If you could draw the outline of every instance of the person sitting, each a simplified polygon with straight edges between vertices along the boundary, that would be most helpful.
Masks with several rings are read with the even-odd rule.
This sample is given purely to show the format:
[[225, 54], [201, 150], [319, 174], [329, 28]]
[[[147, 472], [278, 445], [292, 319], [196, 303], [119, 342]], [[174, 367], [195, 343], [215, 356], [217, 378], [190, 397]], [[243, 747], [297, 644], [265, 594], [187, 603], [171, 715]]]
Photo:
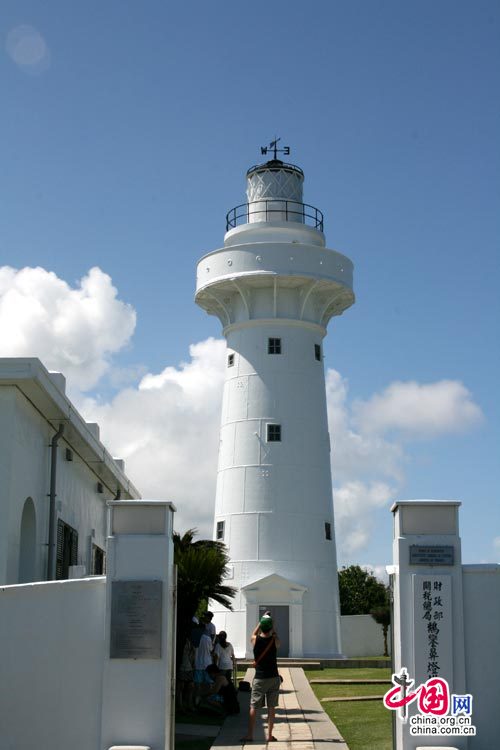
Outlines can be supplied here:
[[214, 710], [218, 713], [224, 713], [224, 698], [221, 692], [227, 687], [229, 683], [227, 679], [218, 668], [215, 664], [209, 664], [205, 670], [207, 677], [206, 681], [198, 685], [198, 698], [197, 707], [200, 709], [207, 709]]

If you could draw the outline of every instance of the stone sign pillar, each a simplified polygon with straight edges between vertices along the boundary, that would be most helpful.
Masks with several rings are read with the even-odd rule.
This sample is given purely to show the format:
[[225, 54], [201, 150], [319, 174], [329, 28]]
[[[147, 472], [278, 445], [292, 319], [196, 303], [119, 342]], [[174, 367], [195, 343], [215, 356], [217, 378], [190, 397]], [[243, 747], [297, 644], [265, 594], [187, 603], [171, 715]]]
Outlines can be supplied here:
[[114, 746], [133, 746], [150, 747], [156, 750], [170, 750], [173, 718], [172, 706], [173, 698], [175, 625], [173, 544], [172, 533], [174, 507], [170, 502], [159, 501], [127, 500], [110, 502], [110, 534], [108, 538], [107, 567], [105, 655], [103, 673], [103, 688], [100, 750], [106, 750]]
[[[396, 502], [391, 509], [394, 517], [393, 566], [389, 567], [393, 592], [393, 655], [394, 673], [399, 675], [404, 667], [407, 671], [408, 679], [414, 680], [413, 690], [431, 678], [440, 677], [447, 680], [451, 693], [462, 695], [466, 693], [461, 552], [461, 545], [458, 530], [458, 509], [461, 503], [453, 501], [413, 500]], [[466, 738], [456, 736], [447, 737], [415, 736], [411, 734], [411, 717], [419, 713], [416, 700], [407, 706], [407, 721], [401, 720], [401, 711], [395, 712], [395, 726], [396, 750], [412, 750], [435, 747], [464, 750], [467, 746]]]

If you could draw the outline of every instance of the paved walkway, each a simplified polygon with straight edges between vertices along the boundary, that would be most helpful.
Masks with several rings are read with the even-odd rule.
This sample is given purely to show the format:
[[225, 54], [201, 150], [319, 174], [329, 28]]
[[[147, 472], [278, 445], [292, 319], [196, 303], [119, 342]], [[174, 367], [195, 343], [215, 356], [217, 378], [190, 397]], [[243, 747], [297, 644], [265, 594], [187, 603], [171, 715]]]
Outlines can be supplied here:
[[[273, 733], [278, 741], [270, 745], [276, 750], [324, 750], [327, 743], [331, 744], [333, 750], [349, 750], [347, 745], [315, 696], [301, 668], [287, 668], [279, 667], [283, 680]], [[240, 750], [242, 746], [241, 738], [246, 735], [250, 694], [238, 692], [241, 711], [239, 715], [227, 717], [219, 733], [214, 742], [213, 747]], [[266, 710], [262, 709], [258, 714], [254, 742], [246, 744], [247, 750], [266, 750], [265, 725]], [[245, 678], [251, 682], [254, 669], [249, 669]]]

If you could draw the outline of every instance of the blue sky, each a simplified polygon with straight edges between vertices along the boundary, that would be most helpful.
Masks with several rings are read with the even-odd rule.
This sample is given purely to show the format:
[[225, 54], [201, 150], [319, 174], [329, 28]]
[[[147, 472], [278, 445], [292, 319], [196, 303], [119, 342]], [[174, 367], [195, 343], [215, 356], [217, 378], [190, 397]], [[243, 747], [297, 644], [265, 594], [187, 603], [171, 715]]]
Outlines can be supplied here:
[[[343, 2], [207, 3], [126, 2], [43, 3], [20, 0], [1, 4], [2, 160], [0, 238], [0, 266], [42, 268], [56, 276], [37, 274], [25, 285], [11, 272], [0, 286], [0, 331], [15, 332], [0, 338], [0, 355], [34, 354], [67, 374], [72, 393], [86, 416], [100, 420], [105, 438], [125, 456], [132, 479], [149, 494], [164, 495], [190, 510], [179, 514], [180, 526], [195, 523], [208, 530], [215, 475], [219, 375], [202, 391], [221, 351], [216, 342], [190, 351], [190, 345], [221, 337], [217, 319], [207, 317], [193, 302], [196, 262], [203, 254], [222, 245], [227, 210], [244, 201], [245, 169], [260, 160], [260, 148], [278, 134], [292, 148], [290, 159], [305, 170], [305, 200], [324, 211], [327, 245], [348, 255], [355, 264], [356, 305], [331, 323], [325, 345], [325, 366], [341, 374], [331, 388], [342, 388], [346, 435], [364, 429], [372, 466], [384, 445], [373, 448], [374, 426], [360, 428], [359, 401], [364, 415], [378, 393], [386, 408], [392, 383], [453, 383], [456, 414], [433, 429], [430, 413], [424, 426], [377, 421], [377, 435], [397, 457], [395, 470], [357, 468], [351, 456], [333, 486], [359, 484], [356, 502], [344, 495], [345, 534], [355, 534], [357, 512], [369, 518], [361, 542], [345, 546], [340, 560], [378, 565], [390, 562], [391, 522], [388, 497], [460, 499], [464, 560], [496, 561], [500, 558], [499, 448], [499, 235], [500, 9], [497, 2]], [[162, 389], [162, 420], [173, 425], [168, 434], [154, 424], [154, 408], [147, 427], [140, 421], [139, 384], [145, 376], [158, 389], [179, 388], [189, 402], [182, 408]], [[91, 347], [80, 314], [80, 282], [94, 266], [102, 272], [89, 294], [103, 329]], [[153, 439], [162, 443], [155, 457], [170, 467], [157, 485], [145, 481], [153, 469], [140, 458], [140, 448]], [[211, 431], [207, 460], [189, 487], [185, 477], [202, 443], [195, 442]], [[48, 297], [76, 302], [58, 326], [51, 326]], [[24, 323], [20, 332], [12, 292], [15, 287]], [[73, 352], [61, 345], [61, 330], [71, 333]], [[182, 452], [183, 429], [178, 420], [191, 421]], [[363, 490], [372, 486], [372, 500], [364, 505]], [[436, 390], [421, 410], [431, 409]]]

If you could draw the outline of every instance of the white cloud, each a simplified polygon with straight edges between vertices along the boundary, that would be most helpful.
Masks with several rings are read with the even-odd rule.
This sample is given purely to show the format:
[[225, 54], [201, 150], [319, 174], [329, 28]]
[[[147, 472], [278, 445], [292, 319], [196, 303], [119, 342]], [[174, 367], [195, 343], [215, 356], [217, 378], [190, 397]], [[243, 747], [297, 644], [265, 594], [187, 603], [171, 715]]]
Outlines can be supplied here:
[[367, 401], [358, 401], [353, 404], [355, 423], [363, 433], [384, 433], [391, 430], [397, 430], [413, 437], [431, 437], [446, 433], [451, 433], [464, 431], [479, 423], [483, 417], [481, 410], [473, 401], [470, 393], [460, 381], [443, 380], [435, 383], [421, 384], [413, 381], [392, 383], [380, 394], [376, 394]]
[[327, 407], [332, 447], [332, 472], [337, 545], [340, 559], [352, 559], [352, 555], [368, 545], [372, 533], [377, 512], [389, 504], [404, 476], [403, 468], [406, 459], [402, 446], [394, 441], [389, 441], [373, 432], [366, 434], [354, 428], [348, 402], [348, 384], [336, 370], [329, 369], [326, 374]]
[[367, 564], [369, 565], [362, 565], [361, 567], [386, 585], [388, 585], [389, 581], [389, 577], [386, 569], [386, 565], [383, 564], [379, 565]]
[[332, 473], [334, 480], [334, 499], [339, 557], [351, 558], [353, 553], [367, 546], [374, 527], [377, 511], [389, 505], [404, 484], [404, 471], [408, 458], [405, 448], [409, 439], [430, 437], [467, 430], [482, 420], [482, 411], [473, 401], [470, 393], [460, 382], [448, 380], [427, 384], [413, 382], [395, 382], [366, 401], [356, 400], [349, 409], [347, 384], [336, 371], [329, 370], [327, 374], [327, 397], [330, 431], [332, 438]]
[[190, 345], [191, 363], [181, 363], [180, 368], [168, 366], [158, 375], [149, 374], [144, 377], [139, 385], [139, 390], [155, 390], [160, 391], [169, 385], [178, 386], [195, 409], [205, 406], [208, 392], [214, 384], [221, 388], [224, 381], [224, 363], [225, 341], [210, 338], [204, 341]]
[[158, 375], [147, 374], [136, 388], [125, 389], [108, 404], [100, 404], [94, 400], [86, 399], [80, 407], [87, 419], [98, 422], [101, 427], [101, 437], [115, 455], [126, 459], [126, 470], [144, 497], [171, 500], [177, 507], [176, 528], [180, 530], [195, 526], [205, 535], [211, 536], [214, 504], [225, 351], [225, 342], [211, 338], [190, 347], [191, 360], [177, 368], [167, 367]]
[[[137, 387], [125, 389], [110, 403], [101, 404], [88, 398], [82, 406], [86, 418], [100, 423], [102, 437], [115, 454], [126, 459], [128, 473], [146, 497], [172, 499], [178, 507], [176, 526], [180, 531], [195, 525], [203, 535], [211, 535], [212, 529], [222, 388], [224, 378], [225, 342], [211, 338], [190, 346], [190, 361], [177, 367], [168, 366], [160, 374], [146, 374]], [[326, 379], [329, 426], [332, 437], [332, 465], [337, 541], [340, 559], [350, 559], [369, 544], [379, 512], [388, 507], [400, 490], [407, 458], [403, 444], [395, 438], [387, 439], [371, 429], [365, 432], [355, 422], [348, 401], [348, 384], [336, 370], [328, 370]]]
[[393, 441], [388, 441], [373, 432], [366, 434], [353, 427], [351, 414], [348, 405], [348, 384], [336, 370], [329, 369], [326, 374], [326, 386], [328, 417], [333, 459], [332, 472], [335, 482], [343, 482], [356, 477], [372, 477], [376, 474], [400, 481], [403, 475], [402, 468], [404, 457], [402, 446]]
[[367, 546], [374, 523], [376, 512], [387, 505], [394, 498], [395, 488], [381, 481], [366, 483], [353, 479], [334, 489], [334, 501], [336, 525], [336, 537], [341, 557], [351, 557], [353, 553]]
[[[150, 373], [144, 376], [137, 387], [124, 389], [110, 403], [102, 404], [89, 398], [80, 405], [85, 417], [100, 424], [102, 438], [115, 455], [125, 458], [127, 472], [145, 497], [170, 499], [179, 507], [175, 525], [182, 530], [194, 525], [204, 534], [211, 535], [212, 529], [222, 392], [224, 378], [225, 342], [211, 338], [190, 346], [190, 361], [177, 367], [168, 366], [159, 374]], [[336, 371], [330, 370], [327, 375], [327, 390], [331, 432], [334, 437], [332, 457], [336, 480], [334, 491], [336, 516], [337, 538], [342, 553], [348, 555], [360, 549], [368, 543], [376, 512], [387, 505], [395, 494], [394, 485], [382, 480], [385, 476], [395, 481], [401, 477], [402, 452], [399, 446], [386, 442], [373, 435], [365, 436], [355, 432], [349, 426], [350, 418], [347, 402], [347, 384]]]
[[41, 268], [24, 268], [20, 270], [5, 266], [0, 268], [0, 357], [38, 356], [49, 369], [61, 371], [67, 378], [70, 386], [85, 390], [94, 386], [109, 367], [109, 357], [127, 344], [135, 328], [136, 316], [133, 308], [117, 299], [117, 291], [112, 285], [111, 278], [97, 267], [91, 269], [81, 280], [76, 288], [72, 288], [53, 273]]
[[[86, 419], [100, 423], [102, 439], [114, 456], [125, 458], [127, 472], [144, 497], [170, 499], [179, 507], [175, 525], [180, 531], [195, 525], [203, 535], [211, 535], [214, 503], [225, 352], [225, 342], [211, 338], [190, 346], [190, 361], [165, 368], [159, 373], [147, 373], [143, 367], [111, 369], [112, 355], [128, 343], [135, 327], [135, 310], [118, 299], [110, 278], [98, 268], [91, 269], [75, 288], [41, 268], [13, 269], [0, 267], [0, 356], [39, 356], [47, 367], [64, 372], [70, 389], [90, 390], [106, 372], [119, 392], [108, 403], [79, 395], [76, 402]], [[462, 383], [451, 380], [428, 384], [396, 382], [364, 402], [349, 403], [348, 382], [332, 369], [326, 372], [327, 404], [332, 447], [332, 467], [337, 539], [340, 559], [349, 559], [369, 543], [378, 515], [401, 491], [407, 459], [407, 440], [414, 437], [435, 436], [468, 428], [478, 423], [483, 415]], [[138, 386], [127, 385], [142, 375]], [[500, 537], [494, 544], [500, 548]]]

